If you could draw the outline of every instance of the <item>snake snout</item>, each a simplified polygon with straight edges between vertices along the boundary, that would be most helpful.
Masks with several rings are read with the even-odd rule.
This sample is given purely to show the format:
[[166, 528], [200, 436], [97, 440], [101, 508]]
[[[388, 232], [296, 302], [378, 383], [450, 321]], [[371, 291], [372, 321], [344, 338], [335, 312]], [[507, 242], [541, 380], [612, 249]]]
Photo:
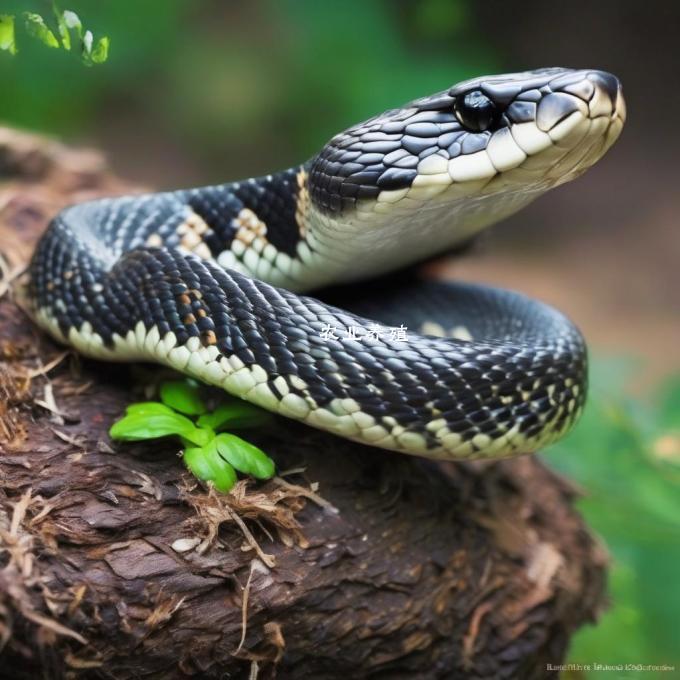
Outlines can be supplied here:
[[621, 83], [617, 77], [605, 71], [595, 71], [590, 74], [589, 79], [595, 84], [596, 90], [596, 94], [600, 94], [602, 98], [608, 97], [611, 104], [611, 115], [619, 118], [623, 122], [625, 122], [626, 112], [625, 102], [623, 95]]
[[614, 104], [621, 89], [620, 81], [613, 74], [603, 71], [595, 71], [589, 75], [589, 79], [608, 95]]
[[551, 81], [550, 90], [554, 93], [562, 96], [563, 101], [568, 101], [567, 95], [584, 104], [589, 118], [594, 119], [600, 117], [617, 117], [625, 121], [625, 103], [623, 97], [621, 84], [618, 78], [612, 74], [602, 70], [580, 70], [570, 72]]
[[620, 83], [617, 77], [605, 71], [589, 69], [577, 70], [568, 70], [550, 79], [540, 91], [542, 95], [537, 104], [535, 122], [537, 128], [551, 140], [542, 159], [546, 180], [553, 186], [575, 179], [596, 162], [611, 146], [620, 134], [625, 120], [626, 111]]

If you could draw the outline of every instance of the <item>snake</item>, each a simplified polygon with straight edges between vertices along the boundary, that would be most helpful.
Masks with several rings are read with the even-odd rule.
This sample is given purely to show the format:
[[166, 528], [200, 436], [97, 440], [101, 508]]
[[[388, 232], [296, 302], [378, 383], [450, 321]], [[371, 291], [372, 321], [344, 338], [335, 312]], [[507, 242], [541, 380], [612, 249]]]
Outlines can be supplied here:
[[517, 292], [460, 281], [441, 281], [398, 274], [471, 241], [484, 229], [521, 209], [549, 190], [578, 177], [603, 156], [619, 136], [627, 114], [619, 80], [605, 70], [546, 68], [537, 70], [473, 78], [376, 115], [337, 134], [309, 161], [265, 176], [197, 188], [94, 199], [65, 208], [50, 223], [37, 245], [28, 269], [27, 304], [31, 315], [50, 335], [87, 356], [108, 361], [145, 361], [164, 365], [270, 411], [350, 440], [396, 452], [443, 460], [499, 458], [537, 451], [568, 433], [583, 410], [587, 389], [587, 348], [580, 330], [561, 312]]

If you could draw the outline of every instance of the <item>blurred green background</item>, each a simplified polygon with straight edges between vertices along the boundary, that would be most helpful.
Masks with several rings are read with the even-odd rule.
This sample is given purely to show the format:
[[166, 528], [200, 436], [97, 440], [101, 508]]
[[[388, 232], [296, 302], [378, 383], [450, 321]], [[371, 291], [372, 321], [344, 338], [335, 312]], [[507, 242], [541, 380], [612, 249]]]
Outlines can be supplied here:
[[[585, 179], [562, 188], [494, 229], [477, 251], [463, 260], [445, 261], [436, 268], [440, 275], [476, 279], [522, 290], [565, 309], [581, 326], [595, 351], [591, 396], [588, 412], [572, 436], [546, 454], [546, 460], [582, 485], [585, 496], [579, 504], [593, 529], [602, 536], [612, 554], [611, 607], [596, 626], [580, 630], [571, 649], [572, 662], [674, 664], [680, 675], [680, 334], [677, 160], [680, 144], [676, 120], [680, 98], [677, 49], [671, 50], [680, 21], [680, 6], [670, 2], [574, 1], [567, 3], [477, 3], [465, 0], [375, 1], [254, 0], [244, 3], [212, 0], [63, 0], [60, 7], [78, 12], [85, 26], [112, 39], [107, 64], [86, 69], [75, 55], [48, 49], [19, 31], [19, 55], [0, 54], [0, 119], [7, 123], [52, 134], [105, 150], [115, 170], [130, 180], [161, 188], [224, 181], [286, 167], [310, 156], [335, 132], [375, 113], [481, 73], [557, 65], [606, 68], [621, 76], [629, 107], [627, 130], [612, 152]], [[48, 3], [0, 1], [0, 14], [29, 9], [49, 14]]]

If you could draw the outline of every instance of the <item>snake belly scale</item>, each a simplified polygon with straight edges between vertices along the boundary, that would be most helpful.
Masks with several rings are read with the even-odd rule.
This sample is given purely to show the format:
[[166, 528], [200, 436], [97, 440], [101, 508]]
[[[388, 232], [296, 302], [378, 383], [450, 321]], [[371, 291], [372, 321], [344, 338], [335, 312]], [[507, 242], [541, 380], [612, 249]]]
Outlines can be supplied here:
[[[557, 186], [580, 175], [604, 154], [620, 134], [626, 114], [618, 79], [603, 71], [554, 68], [473, 79], [371, 118], [334, 137], [313, 159], [302, 165], [265, 177], [203, 188], [97, 200], [66, 208], [52, 221], [34, 253], [25, 294], [29, 314], [52, 335], [88, 356], [115, 361], [145, 360], [165, 364], [269, 410], [350, 439], [399, 452], [444, 459], [498, 457], [534, 451], [568, 432], [583, 408], [587, 382], [586, 349], [578, 329], [558, 311], [513, 292], [465, 283], [427, 282], [386, 288], [379, 297], [365, 281], [450, 249]], [[345, 310], [300, 293], [337, 283], [351, 283], [362, 294]], [[367, 329], [378, 322], [408, 328], [407, 337], [352, 335], [348, 329]]]

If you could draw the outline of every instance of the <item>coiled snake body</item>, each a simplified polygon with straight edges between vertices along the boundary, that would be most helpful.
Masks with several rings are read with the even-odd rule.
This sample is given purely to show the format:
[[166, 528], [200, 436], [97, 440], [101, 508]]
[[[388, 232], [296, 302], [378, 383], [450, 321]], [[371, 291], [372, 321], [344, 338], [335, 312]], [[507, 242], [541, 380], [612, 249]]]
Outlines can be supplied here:
[[148, 360], [167, 365], [277, 413], [351, 439], [392, 450], [435, 458], [497, 457], [533, 451], [566, 433], [581, 411], [586, 389], [586, 351], [579, 331], [559, 312], [515, 293], [476, 285], [429, 282], [388, 288], [378, 301], [370, 283], [355, 284], [350, 312], [297, 293], [333, 283], [360, 282], [453, 247], [557, 185], [577, 177], [604, 154], [621, 132], [626, 113], [618, 81], [607, 73], [590, 70], [545, 69], [537, 71], [475, 79], [386, 112], [337, 135], [308, 163], [273, 175], [219, 186], [93, 201], [65, 209], [52, 222], [37, 248], [30, 269], [29, 300], [32, 316], [55, 337], [87, 355], [110, 360]]

